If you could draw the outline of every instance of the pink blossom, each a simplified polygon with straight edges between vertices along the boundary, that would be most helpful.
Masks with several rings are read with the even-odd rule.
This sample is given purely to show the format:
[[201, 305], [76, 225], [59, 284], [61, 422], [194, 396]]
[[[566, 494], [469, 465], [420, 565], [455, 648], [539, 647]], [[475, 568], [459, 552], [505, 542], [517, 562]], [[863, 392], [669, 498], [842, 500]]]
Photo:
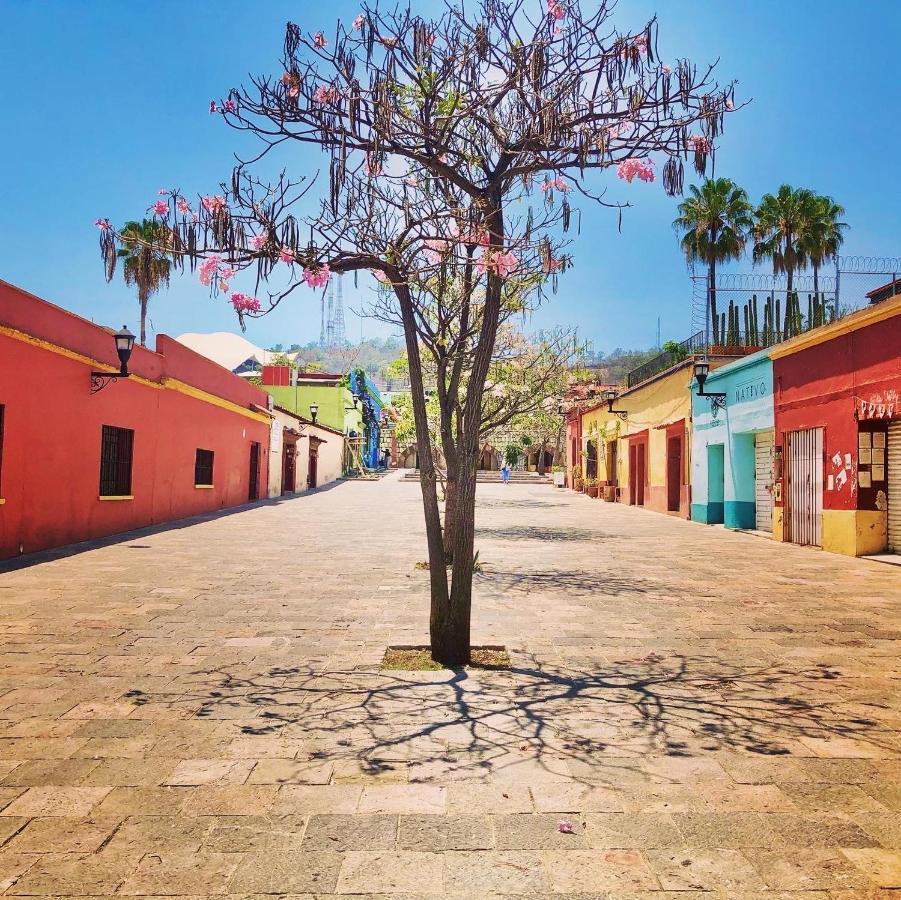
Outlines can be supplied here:
[[177, 208], [179, 212], [186, 215], [192, 212], [190, 205], [185, 198], [181, 197], [177, 201]]
[[365, 23], [366, 19], [362, 14], [358, 14], [354, 19], [352, 23], [352, 27], [356, 30], [361, 30]]
[[644, 34], [639, 34], [634, 37], [633, 44], [638, 50], [641, 55], [647, 55], [647, 36]]
[[691, 135], [688, 139], [692, 149], [697, 153], [710, 153], [712, 149], [712, 146], [709, 138], [703, 135]]
[[320, 85], [316, 89], [313, 94], [313, 100], [318, 103], [323, 104], [331, 104], [336, 103], [339, 98], [339, 92], [336, 87]]
[[294, 263], [295, 259], [293, 251], [285, 247], [281, 247], [279, 253], [279, 257], [281, 262], [288, 263]]
[[219, 273], [221, 278], [227, 280], [233, 278], [236, 273], [236, 269], [230, 266], [225, 266]]
[[464, 232], [459, 233], [459, 242], [463, 244], [487, 247], [489, 243], [489, 233], [483, 228], [477, 227]]
[[219, 290], [224, 293], [228, 293], [230, 286], [228, 282], [220, 278], [219, 285]]
[[162, 218], [167, 218], [169, 210], [168, 203], [163, 200], [159, 200], [154, 203], [152, 207], [154, 214]]
[[563, 261], [550, 255], [543, 261], [543, 270], [545, 274], [552, 274], [562, 268]]
[[662, 65], [661, 70], [664, 74], [668, 76], [672, 73], [672, 68], [668, 65]]
[[291, 86], [287, 92], [290, 97], [295, 98], [299, 95], [299, 86]]
[[392, 49], [398, 46], [399, 40], [398, 38], [389, 36], [380, 36], [379, 38], [380, 42], [387, 48]]
[[260, 301], [256, 298], [242, 293], [234, 292], [231, 297], [231, 303], [236, 311], [240, 313], [249, 312], [259, 312], [261, 309]]
[[375, 269], [370, 270], [372, 274], [381, 284], [386, 285], [391, 284], [390, 280], [386, 274], [381, 270]]
[[559, 0], [547, 0], [547, 7], [548, 13], [553, 19], [560, 20], [565, 17], [565, 9]]
[[216, 101], [212, 100], [211, 99], [209, 106], [209, 110], [210, 114], [216, 113], [217, 109]]
[[322, 49], [327, 46], [327, 40], [324, 35], [322, 31], [317, 31], [313, 38], [313, 42], [316, 47]]
[[202, 205], [205, 210], [212, 215], [214, 215], [226, 208], [226, 201], [223, 196], [215, 195], [202, 197]]
[[109, 221], [105, 219], [99, 218], [95, 220], [95, 226], [102, 231], [110, 228]]
[[571, 822], [565, 820], [561, 820], [558, 824], [558, 831], [562, 833], [569, 834], [573, 833], [573, 826]]
[[203, 261], [199, 267], [199, 279], [201, 283], [206, 286], [211, 284], [218, 271], [221, 260], [219, 256], [214, 255]]
[[223, 111], [228, 113], [232, 113], [236, 112], [236, 105], [234, 101], [228, 98], [223, 105]]
[[621, 134], [624, 128], [625, 127], [621, 125], [618, 124], [607, 127], [607, 132], [608, 138], [613, 139], [618, 138]]
[[557, 190], [565, 193], [568, 189], [568, 186], [565, 180], [562, 176], [557, 176], [553, 179], [546, 179], [541, 186], [542, 190], [546, 192], [553, 190]]
[[316, 269], [304, 268], [303, 273], [303, 279], [309, 287], [314, 288], [325, 287], [329, 281], [330, 273], [328, 265], [324, 265]]
[[727, 99], [725, 102], [725, 108], [728, 110], [733, 110], [734, 108], [734, 103], [732, 99]]
[[486, 250], [477, 263], [477, 269], [481, 275], [488, 271], [494, 271], [499, 277], [507, 277], [515, 271], [518, 266], [518, 259], [510, 250], [502, 253]]
[[617, 166], [617, 173], [618, 177], [631, 183], [635, 177], [647, 182], [655, 181], [654, 165], [653, 161], [649, 159], [641, 159], [631, 158], [623, 161]]
[[281, 76], [280, 80], [284, 85], [288, 85], [292, 83], [294, 77], [290, 72], [286, 72]]
[[268, 236], [263, 234], [253, 236], [251, 242], [255, 250], [260, 250], [266, 243], [268, 239]]
[[437, 265], [441, 263], [442, 255], [448, 250], [448, 242], [442, 239], [428, 239], [423, 242], [425, 248], [424, 255], [429, 263], [433, 265]]

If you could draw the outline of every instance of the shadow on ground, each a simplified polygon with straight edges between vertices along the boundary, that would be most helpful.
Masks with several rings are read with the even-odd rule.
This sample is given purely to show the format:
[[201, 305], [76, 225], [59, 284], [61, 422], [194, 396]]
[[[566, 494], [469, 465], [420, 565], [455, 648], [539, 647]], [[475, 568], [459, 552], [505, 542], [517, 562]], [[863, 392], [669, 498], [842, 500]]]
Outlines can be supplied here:
[[400, 759], [410, 766], [410, 781], [445, 777], [509, 777], [519, 771], [538, 768], [591, 782], [623, 778], [626, 771], [647, 774], [642, 766], [649, 757], [700, 757], [723, 749], [771, 757], [793, 753], [800, 738], [849, 739], [878, 748], [886, 735], [874, 718], [845, 716], [831, 707], [834, 686], [841, 673], [825, 664], [796, 669], [783, 666], [741, 667], [715, 656], [650, 655], [593, 671], [540, 667], [532, 661], [505, 672], [455, 670], [438, 672], [314, 671], [301, 667], [275, 668], [248, 674], [218, 670], [195, 672], [196, 690], [177, 699], [159, 698], [134, 689], [127, 696], [136, 704], [169, 700], [172, 706], [188, 705], [198, 718], [256, 719], [242, 728], [246, 734], [303, 736], [314, 759], [354, 759], [363, 771], [377, 773]]

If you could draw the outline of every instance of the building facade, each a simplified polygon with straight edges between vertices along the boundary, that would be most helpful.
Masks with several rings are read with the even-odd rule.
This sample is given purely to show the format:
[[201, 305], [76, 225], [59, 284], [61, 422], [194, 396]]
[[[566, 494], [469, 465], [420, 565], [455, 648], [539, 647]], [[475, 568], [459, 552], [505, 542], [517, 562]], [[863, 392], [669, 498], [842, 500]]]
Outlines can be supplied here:
[[778, 539], [858, 556], [890, 551], [901, 552], [901, 296], [895, 296], [771, 349], [775, 390], [775, 443], [776, 499], [774, 514], [774, 536]]
[[269, 491], [270, 498], [296, 494], [328, 484], [341, 476], [344, 453], [345, 437], [342, 433], [296, 415], [288, 410], [275, 406], [273, 410], [270, 436]]
[[710, 398], [697, 396], [697, 384], [692, 384], [692, 412], [691, 519], [708, 524], [724, 523], [728, 528], [760, 530], [772, 534], [773, 511], [774, 414], [773, 407], [773, 366], [767, 351], [761, 351], [710, 372], [705, 385], [705, 393], [724, 393], [723, 407], [714, 404]]
[[120, 378], [92, 394], [91, 371], [118, 371], [119, 365], [111, 331], [0, 281], [0, 557], [6, 558], [226, 508], [266, 496], [268, 480], [269, 417], [266, 393], [164, 335], [157, 336], [156, 352], [136, 345], [129, 361], [130, 378]]

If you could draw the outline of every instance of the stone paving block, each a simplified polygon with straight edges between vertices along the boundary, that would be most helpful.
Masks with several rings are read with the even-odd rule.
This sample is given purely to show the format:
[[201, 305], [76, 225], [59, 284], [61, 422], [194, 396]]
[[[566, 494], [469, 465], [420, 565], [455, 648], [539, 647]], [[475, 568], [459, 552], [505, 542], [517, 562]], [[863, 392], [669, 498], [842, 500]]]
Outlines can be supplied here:
[[143, 857], [135, 870], [118, 890], [119, 894], [135, 896], [186, 894], [221, 895], [227, 892], [229, 883], [243, 858], [242, 854], [221, 854], [209, 852], [152, 852]]
[[108, 795], [112, 788], [70, 787], [51, 786], [51, 787], [30, 787], [10, 804], [0, 811], [0, 816], [68, 816], [84, 817]]
[[494, 894], [527, 895], [552, 889], [541, 852], [535, 851], [476, 851], [472, 852], [450, 852], [443, 854], [444, 870], [444, 892], [449, 896], [460, 895], [477, 897]]
[[[544, 813], [540, 814], [505, 815], [491, 817], [499, 850], [530, 849], [550, 849], [571, 850], [587, 846], [583, 824], [578, 817]], [[572, 828], [571, 833], [561, 832], [559, 827], [562, 820]]]
[[12, 837], [18, 833], [29, 823], [30, 819], [26, 817], [0, 817], [0, 846], [6, 846]]
[[330, 763], [323, 763], [311, 761], [276, 759], [262, 759], [256, 763], [247, 781], [250, 784], [315, 784], [322, 785], [329, 784], [334, 766]]
[[116, 828], [107, 846], [113, 850], [166, 854], [171, 853], [191, 853], [199, 850], [211, 825], [209, 819], [195, 819], [179, 817], [154, 816], [142, 817], [138, 816], [127, 819]]
[[279, 789], [272, 807], [273, 814], [350, 814], [356, 811], [363, 793], [363, 785], [342, 784], [344, 785], [286, 785]]
[[440, 814], [445, 812], [447, 790], [444, 786], [387, 784], [365, 787], [359, 802], [358, 813], [386, 813], [413, 814], [417, 813]]
[[0, 892], [5, 892], [40, 858], [33, 854], [20, 853], [3, 848], [0, 852]]
[[553, 891], [570, 895], [575, 892], [606, 890], [618, 898], [630, 892], [655, 891], [659, 888], [659, 883], [642, 853], [636, 850], [575, 850], [566, 852], [558, 851], [544, 851], [543, 856]]
[[670, 814], [664, 813], [614, 814], [596, 813], [584, 815], [587, 846], [600, 849], [616, 849], [647, 848], [673, 846], [683, 840]]
[[672, 819], [685, 845], [693, 848], [726, 849], [739, 849], [745, 847], [756, 847], [769, 848], [790, 846], [792, 838], [779, 828], [774, 827], [770, 817], [752, 812], [737, 812], [721, 813], [695, 812], [683, 813], [678, 812], [672, 814]]
[[189, 759], [178, 763], [173, 772], [165, 781], [165, 785], [182, 786], [220, 784], [243, 784], [254, 767], [253, 761], [224, 759]]
[[75, 895], [113, 895], [136, 868], [141, 858], [141, 854], [124, 854], [116, 852], [101, 851], [100, 853], [83, 854], [71, 853], [50, 853], [29, 855], [32, 862], [24, 873], [7, 891], [8, 895], [32, 895], [56, 897]]
[[897, 850], [875, 849], [843, 849], [842, 853], [865, 874], [880, 887], [894, 890], [901, 889], [901, 851]]
[[120, 824], [120, 818], [97, 817], [85, 820], [67, 817], [33, 818], [6, 845], [6, 849], [16, 852], [36, 853], [59, 852], [82, 853], [93, 853], [103, 847]]
[[876, 885], [839, 850], [827, 849], [756, 850], [749, 848], [744, 854], [758, 871], [768, 887], [772, 889], [789, 891], [798, 890], [823, 890], [828, 891], [865, 889]]
[[118, 816], [122, 818], [135, 815], [155, 815], [172, 816], [177, 814], [196, 789], [188, 787], [152, 787], [148, 788], [118, 787], [112, 789], [95, 809], [95, 814], [99, 816]]
[[24, 762], [7, 775], [3, 782], [3, 786], [46, 786], [50, 785], [69, 786], [79, 785], [95, 769], [100, 765], [100, 760], [82, 759], [54, 760], [41, 759]]
[[457, 783], [447, 784], [447, 811], [448, 815], [523, 813], [535, 811], [528, 785], [509, 783], [502, 786], [469, 782]]
[[650, 865], [658, 877], [664, 890], [701, 890], [725, 892], [729, 895], [740, 890], [765, 890], [766, 885], [749, 860], [740, 851], [725, 849], [700, 849], [693, 847], [683, 850], [648, 850], [647, 857]]
[[397, 815], [312, 815], [307, 824], [302, 846], [304, 850], [332, 850], [340, 852], [352, 850], [394, 850], [397, 841], [398, 819]]
[[493, 849], [495, 845], [495, 835], [491, 820], [488, 816], [428, 815], [406, 815], [400, 817], [397, 844], [398, 849], [422, 851], [467, 850], [480, 850]]
[[208, 823], [209, 827], [203, 838], [204, 847], [209, 850], [226, 853], [270, 850], [275, 851], [300, 850], [307, 821], [307, 816], [279, 815], [269, 816], [216, 816], [200, 820]]
[[605, 787], [570, 783], [551, 782], [531, 785], [531, 793], [537, 812], [596, 812], [619, 813], [623, 812], [623, 805], [616, 791]]
[[787, 846], [802, 847], [851, 847], [856, 848], [875, 847], [879, 842], [848, 817], [812, 811], [804, 815], [786, 814], [767, 815], [767, 820], [774, 829], [781, 833]]
[[278, 792], [277, 786], [259, 785], [205, 785], [194, 788], [182, 806], [182, 813], [187, 816], [256, 815], [270, 811]]
[[271, 894], [302, 893], [331, 895], [334, 891], [343, 857], [339, 853], [318, 851], [311, 852], [295, 851], [265, 851], [235, 855], [241, 857], [240, 867], [229, 885], [230, 894]]

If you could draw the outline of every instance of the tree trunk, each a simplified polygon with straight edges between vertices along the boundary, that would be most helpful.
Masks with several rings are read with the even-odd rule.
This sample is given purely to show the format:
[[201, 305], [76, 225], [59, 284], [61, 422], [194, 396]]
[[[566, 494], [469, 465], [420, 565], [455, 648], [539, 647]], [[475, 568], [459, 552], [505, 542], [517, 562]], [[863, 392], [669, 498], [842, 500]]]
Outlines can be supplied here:
[[546, 438], [543, 438], [540, 444], [539, 457], [537, 461], [537, 469], [539, 476], [544, 476], [546, 471], [545, 456], [547, 443]]
[[142, 346], [146, 346], [146, 322], [149, 297], [139, 296], [140, 312], [140, 343]]
[[716, 284], [716, 261], [712, 258], [709, 262], [709, 268], [708, 275], [709, 313], [713, 328], [713, 344], [719, 344], [719, 319], [717, 311]]
[[819, 295], [818, 284], [818, 272], [819, 266], [817, 262], [813, 262], [812, 266], [813, 270], [813, 277], [814, 295], [817, 299]]
[[792, 295], [793, 289], [793, 270], [789, 267], [787, 274], [787, 286], [785, 310], [783, 329], [783, 339], [788, 337], [792, 318], [794, 311], [794, 307]]

